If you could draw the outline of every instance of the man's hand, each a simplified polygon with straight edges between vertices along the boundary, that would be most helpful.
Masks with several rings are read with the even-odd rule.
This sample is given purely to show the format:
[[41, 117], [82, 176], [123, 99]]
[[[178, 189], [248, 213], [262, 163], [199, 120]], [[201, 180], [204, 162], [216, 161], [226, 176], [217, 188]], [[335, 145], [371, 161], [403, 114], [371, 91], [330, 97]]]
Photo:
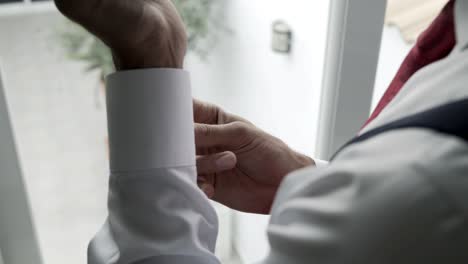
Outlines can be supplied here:
[[58, 9], [69, 18], [83, 26], [98, 37], [111, 48], [116, 66], [118, 70], [145, 68], [182, 68], [187, 45], [187, 35], [182, 21], [174, 6], [170, 0], [55, 0]]
[[244, 119], [227, 113], [215, 106], [203, 103], [195, 100], [194, 104], [196, 145], [197, 155], [198, 183], [202, 190], [212, 199], [236, 210], [252, 213], [268, 214], [279, 186], [285, 176], [292, 171], [315, 164], [313, 160], [302, 154], [295, 152], [280, 140], [262, 131]]

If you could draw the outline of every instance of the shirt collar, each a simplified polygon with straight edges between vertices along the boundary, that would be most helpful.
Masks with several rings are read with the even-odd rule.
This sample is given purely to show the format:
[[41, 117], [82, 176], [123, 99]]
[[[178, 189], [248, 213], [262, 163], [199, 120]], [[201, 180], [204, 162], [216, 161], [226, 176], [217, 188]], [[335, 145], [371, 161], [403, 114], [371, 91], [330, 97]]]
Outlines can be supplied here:
[[468, 47], [468, 0], [457, 0], [455, 3], [455, 17], [457, 41], [457, 46], [458, 46], [462, 49], [464, 49]]

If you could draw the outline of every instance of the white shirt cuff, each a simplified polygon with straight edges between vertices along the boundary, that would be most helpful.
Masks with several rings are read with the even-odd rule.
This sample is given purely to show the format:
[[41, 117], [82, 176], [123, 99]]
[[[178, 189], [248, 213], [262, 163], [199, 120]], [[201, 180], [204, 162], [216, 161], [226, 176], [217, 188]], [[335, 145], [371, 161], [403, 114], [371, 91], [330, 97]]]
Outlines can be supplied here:
[[316, 165], [317, 168], [321, 168], [326, 167], [329, 165], [329, 162], [317, 159], [314, 159], [314, 161]]
[[110, 167], [112, 172], [142, 171], [163, 168], [169, 168], [195, 165], [195, 149], [193, 121], [193, 108], [189, 75], [186, 71], [175, 69], [145, 69], [119, 72], [110, 75], [107, 80], [107, 102], [110, 160]]

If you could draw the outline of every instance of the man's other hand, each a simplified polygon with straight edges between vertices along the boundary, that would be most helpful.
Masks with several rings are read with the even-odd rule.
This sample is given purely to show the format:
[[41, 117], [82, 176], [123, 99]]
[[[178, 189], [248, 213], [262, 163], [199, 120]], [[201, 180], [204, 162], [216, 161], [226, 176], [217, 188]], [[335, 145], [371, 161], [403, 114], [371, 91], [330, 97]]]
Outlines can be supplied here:
[[58, 8], [65, 16], [82, 25], [88, 30], [97, 36], [111, 48], [116, 66], [118, 70], [146, 68], [182, 68], [187, 46], [187, 37], [184, 25], [171, 0], [54, 0]]
[[194, 100], [195, 132], [197, 156], [198, 184], [208, 197], [233, 209], [245, 212], [265, 214], [269, 213], [275, 196], [280, 184], [285, 176], [295, 170], [315, 164], [313, 160], [292, 150], [282, 141], [264, 132], [242, 118], [227, 113], [215, 106]]

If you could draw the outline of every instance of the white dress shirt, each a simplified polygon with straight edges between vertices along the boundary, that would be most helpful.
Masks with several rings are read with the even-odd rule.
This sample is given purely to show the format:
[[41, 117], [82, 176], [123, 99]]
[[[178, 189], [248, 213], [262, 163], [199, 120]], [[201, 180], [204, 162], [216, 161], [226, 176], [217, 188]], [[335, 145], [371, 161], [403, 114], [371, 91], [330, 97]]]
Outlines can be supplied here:
[[[274, 203], [268, 233], [271, 251], [263, 263], [270, 264], [300, 263], [335, 264], [468, 263], [468, 179], [468, 145], [460, 139], [425, 129], [412, 128], [390, 132], [351, 146], [342, 151], [329, 166], [311, 167], [292, 173], [282, 183]], [[104, 226], [89, 245], [88, 260], [89, 264], [204, 264], [219, 263], [214, 253], [218, 224], [216, 214], [205, 195], [197, 188], [193, 126], [192, 103], [188, 73], [180, 70], [150, 69], [116, 73], [108, 78], [108, 106], [111, 169], [109, 198], [109, 216]], [[457, 46], [450, 56], [426, 67], [413, 76], [394, 100], [366, 130], [374, 128], [408, 115], [468, 96], [468, 33], [468, 0], [458, 0], [456, 4]]]

